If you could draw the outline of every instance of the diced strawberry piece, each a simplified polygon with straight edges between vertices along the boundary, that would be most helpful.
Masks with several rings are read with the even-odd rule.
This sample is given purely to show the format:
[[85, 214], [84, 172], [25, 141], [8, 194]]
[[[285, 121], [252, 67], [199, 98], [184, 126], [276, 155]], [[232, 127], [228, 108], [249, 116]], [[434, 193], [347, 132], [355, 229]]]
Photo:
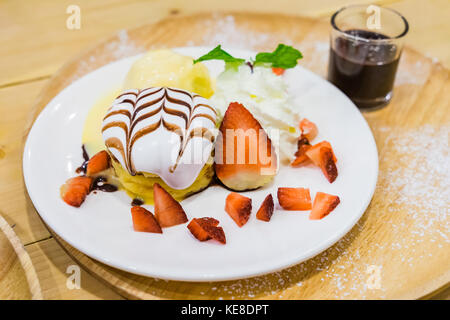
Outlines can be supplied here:
[[321, 168], [322, 172], [330, 183], [334, 182], [337, 178], [338, 174], [337, 168], [334, 159], [334, 155], [332, 149], [328, 147], [326, 143], [320, 143], [322, 144], [314, 145], [313, 147], [306, 151], [306, 155], [312, 160], [314, 164]]
[[260, 124], [246, 108], [241, 104], [236, 102], [232, 102], [225, 113], [215, 145], [215, 170], [217, 178], [226, 186], [230, 189], [240, 191], [244, 190], [255, 189], [264, 185], [271, 181], [276, 174], [278, 165], [275, 149], [269, 137]]
[[311, 149], [320, 149], [322, 147], [327, 147], [327, 148], [331, 149], [333, 160], [336, 164], [337, 163], [337, 159], [334, 153], [330, 143], [329, 142], [324, 140], [324, 141], [318, 143], [314, 145], [313, 145]]
[[216, 240], [224, 244], [226, 243], [225, 235], [222, 227], [218, 227], [219, 221], [213, 218], [205, 217], [203, 218], [195, 218], [191, 220], [187, 227], [194, 236], [196, 238], [200, 241], [206, 241], [212, 239]]
[[332, 211], [333, 211], [340, 202], [340, 200], [338, 196], [328, 194], [321, 192], [317, 192], [309, 218], [312, 220], [316, 220], [321, 219], [326, 216]]
[[279, 76], [284, 74], [285, 70], [286, 69], [281, 68], [277, 68], [273, 67], [272, 70], [273, 73]]
[[92, 181], [91, 177], [81, 176], [71, 178], [66, 181], [65, 184], [61, 186], [60, 191], [60, 195], [63, 200], [68, 204], [75, 207], [80, 207], [89, 193], [91, 189]]
[[156, 182], [153, 186], [154, 203], [155, 217], [159, 224], [162, 228], [169, 227], [187, 222], [188, 220], [186, 215], [181, 205], [165, 190]]
[[246, 197], [234, 192], [232, 192], [227, 196], [226, 201], [225, 210], [236, 223], [240, 227], [246, 224], [250, 217], [251, 212], [252, 208], [252, 201], [250, 198]]
[[196, 238], [200, 241], [206, 241], [211, 239], [211, 237], [207, 231], [203, 228], [202, 227], [199, 220], [201, 219], [193, 218], [187, 227], [195, 238]]
[[298, 156], [304, 153], [305, 146], [306, 147], [311, 147], [311, 145], [309, 141], [306, 137], [302, 137], [302, 136], [298, 139], [297, 144], [297, 152], [296, 150], [295, 156]]
[[311, 200], [310, 193], [309, 189], [305, 188], [278, 188], [277, 197], [278, 195], [278, 201], [281, 207], [286, 210], [311, 210]]
[[103, 150], [94, 155], [91, 159], [89, 159], [86, 170], [86, 175], [90, 176], [94, 175], [109, 168], [110, 166], [110, 159], [109, 154], [105, 151]]
[[305, 155], [307, 154], [303, 154], [303, 155], [296, 156], [296, 158], [292, 161], [291, 166], [294, 167], [298, 167], [302, 165], [307, 163], [310, 159]]
[[299, 125], [300, 129], [302, 132], [302, 137], [306, 137], [309, 141], [311, 141], [316, 137], [318, 133], [318, 129], [315, 123], [312, 122], [305, 118], [303, 119], [302, 119]]
[[226, 244], [226, 239], [225, 234], [222, 227], [215, 227], [208, 225], [204, 226], [205, 229], [211, 237], [213, 239], [223, 244]]
[[142, 207], [138, 206], [132, 206], [131, 210], [133, 225], [134, 230], [140, 232], [158, 233], [162, 233], [162, 229], [155, 218], [151, 212]]
[[188, 224], [188, 228], [194, 236], [200, 241], [206, 241], [212, 239], [219, 241], [221, 243], [225, 244], [226, 240], [224, 232], [222, 227], [218, 227], [219, 221], [213, 218], [205, 217], [203, 218], [195, 218]]
[[264, 200], [259, 209], [256, 215], [257, 219], [268, 222], [270, 220], [274, 210], [274, 204], [272, 194], [269, 194]]
[[301, 137], [298, 141], [297, 146], [298, 148], [296, 153], [295, 154], [296, 158], [294, 160], [291, 164], [291, 166], [296, 167], [306, 163], [310, 160], [306, 155], [306, 151], [310, 149], [311, 147], [307, 138], [305, 137]]

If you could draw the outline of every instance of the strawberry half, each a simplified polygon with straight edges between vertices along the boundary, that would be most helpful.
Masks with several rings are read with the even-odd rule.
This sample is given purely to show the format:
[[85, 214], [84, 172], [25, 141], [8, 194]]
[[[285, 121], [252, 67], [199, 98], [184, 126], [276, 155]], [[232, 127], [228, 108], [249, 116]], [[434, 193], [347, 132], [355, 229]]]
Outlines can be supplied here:
[[260, 220], [268, 222], [270, 220], [274, 210], [274, 204], [272, 194], [269, 194], [264, 200], [256, 214], [256, 218]]
[[340, 200], [338, 196], [328, 194], [321, 192], [317, 192], [309, 218], [310, 220], [315, 220], [321, 219], [326, 216], [332, 211], [333, 211], [340, 202]]
[[79, 176], [77, 177], [71, 178], [66, 181], [65, 184], [61, 186], [60, 191], [60, 195], [63, 200], [68, 204], [75, 207], [80, 207], [89, 193], [91, 189], [92, 183], [93, 182], [92, 178], [84, 176]]
[[252, 208], [252, 201], [250, 198], [246, 197], [234, 192], [233, 192], [228, 195], [226, 199], [225, 210], [236, 223], [240, 227], [246, 224], [250, 217], [251, 212]]
[[163, 188], [156, 182], [153, 186], [154, 203], [155, 217], [159, 224], [162, 228], [169, 227], [187, 222], [188, 220], [186, 215], [181, 205]]
[[215, 145], [215, 171], [218, 178], [224, 185], [233, 190], [241, 191], [242, 190], [255, 189], [270, 182], [277, 172], [277, 157], [273, 146], [267, 134], [260, 124], [246, 108], [241, 104], [234, 102], [229, 105], [220, 127], [220, 133], [217, 138]]
[[195, 218], [191, 220], [187, 227], [193, 235], [196, 238], [200, 241], [206, 241], [212, 239], [216, 240], [223, 244], [226, 244], [226, 239], [225, 234], [222, 227], [218, 227], [219, 221], [213, 218], [207, 217], [202, 218]]
[[305, 188], [278, 188], [277, 197], [278, 195], [278, 201], [281, 207], [286, 210], [294, 210], [292, 211], [301, 210], [311, 210], [311, 200], [310, 193], [309, 189]]
[[299, 125], [300, 129], [302, 132], [302, 137], [306, 137], [309, 141], [311, 141], [316, 137], [318, 133], [318, 129], [315, 123], [312, 122], [305, 118], [303, 119], [302, 119]]
[[142, 207], [138, 206], [132, 206], [131, 210], [133, 225], [134, 230], [140, 232], [158, 233], [162, 233], [162, 229], [155, 218], [151, 212]]
[[332, 148], [328, 147], [329, 143], [325, 141], [315, 145], [306, 151], [306, 155], [311, 159], [316, 166], [320, 167], [327, 180], [331, 183], [335, 181], [338, 175], [338, 173], [334, 154]]
[[110, 159], [109, 154], [105, 151], [104, 150], [97, 153], [90, 159], [89, 159], [86, 170], [86, 175], [91, 176], [97, 174], [109, 168], [110, 166]]

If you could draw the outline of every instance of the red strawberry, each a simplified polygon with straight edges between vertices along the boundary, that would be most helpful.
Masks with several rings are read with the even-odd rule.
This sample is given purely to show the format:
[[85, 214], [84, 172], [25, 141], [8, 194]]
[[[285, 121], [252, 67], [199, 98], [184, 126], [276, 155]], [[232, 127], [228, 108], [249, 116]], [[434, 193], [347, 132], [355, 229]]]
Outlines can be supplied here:
[[322, 147], [326, 147], [330, 149], [331, 149], [332, 153], [332, 157], [334, 162], [337, 163], [337, 159], [333, 151], [331, 144], [327, 141], [324, 140], [324, 141], [318, 143], [314, 145], [309, 149], [318, 149]]
[[162, 233], [162, 229], [155, 218], [151, 212], [142, 207], [138, 206], [133, 206], [131, 209], [132, 218], [133, 222], [133, 227], [135, 231], [141, 232], [158, 233]]
[[303, 188], [278, 188], [278, 192], [277, 194], [279, 203], [282, 208], [286, 210], [311, 210], [311, 200], [310, 193], [309, 189]]
[[314, 164], [321, 168], [323, 173], [330, 183], [334, 182], [337, 178], [338, 174], [337, 168], [334, 159], [335, 159], [334, 154], [331, 148], [327, 146], [328, 142], [322, 142], [322, 143], [315, 145], [306, 151], [306, 155], [312, 160]]
[[186, 215], [181, 205], [165, 190], [157, 183], [153, 184], [154, 206], [156, 220], [160, 223], [159, 224], [162, 228], [169, 227], [187, 222], [188, 220]]
[[272, 71], [274, 74], [279, 76], [284, 74], [285, 70], [286, 69], [280, 68], [276, 68], [274, 67], [273, 66]]
[[327, 215], [336, 208], [336, 206], [341, 202], [338, 196], [328, 194], [320, 192], [317, 192], [309, 218], [312, 220], [316, 220], [321, 219]]
[[91, 189], [92, 181], [91, 177], [81, 176], [71, 178], [66, 181], [65, 184], [61, 186], [60, 191], [60, 195], [63, 200], [68, 204], [75, 207], [80, 207], [89, 193]]
[[234, 192], [232, 192], [227, 196], [226, 201], [225, 210], [236, 223], [240, 227], [246, 224], [250, 217], [251, 212], [252, 208], [252, 201], [250, 198], [246, 197]]
[[300, 137], [298, 141], [297, 146], [298, 148], [296, 153], [295, 154], [296, 158], [294, 160], [291, 164], [291, 166], [296, 167], [306, 163], [310, 160], [306, 155], [306, 151], [310, 149], [311, 147], [310, 143], [306, 137]]
[[213, 218], [206, 217], [202, 218], [195, 218], [191, 220], [187, 227], [194, 236], [200, 241], [206, 241], [212, 239], [216, 240], [224, 244], [226, 243], [226, 239], [222, 227], [218, 227], [219, 221]]
[[256, 215], [257, 219], [268, 222], [270, 220], [274, 210], [274, 205], [273, 198], [271, 194], [269, 194], [264, 200], [259, 209]]
[[271, 141], [260, 124], [246, 108], [241, 104], [234, 102], [229, 105], [224, 117], [220, 129], [220, 134], [217, 139], [215, 146], [215, 169], [217, 177], [224, 185], [233, 190], [237, 191], [257, 188], [271, 181], [277, 170], [277, 157]]
[[105, 151], [103, 150], [94, 155], [91, 159], [89, 159], [86, 170], [86, 175], [90, 176], [94, 175], [109, 168], [110, 166], [110, 159], [109, 154]]
[[306, 137], [309, 141], [311, 141], [316, 137], [318, 133], [318, 129], [316, 125], [312, 122], [305, 118], [303, 119], [302, 119], [299, 125], [300, 128], [302, 132], [302, 137]]

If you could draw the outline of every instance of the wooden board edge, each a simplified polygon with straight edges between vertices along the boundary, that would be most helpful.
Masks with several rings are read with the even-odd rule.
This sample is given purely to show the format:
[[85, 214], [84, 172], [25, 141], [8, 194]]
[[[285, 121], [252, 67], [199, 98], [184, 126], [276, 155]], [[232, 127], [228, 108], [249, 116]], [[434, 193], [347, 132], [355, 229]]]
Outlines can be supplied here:
[[33, 300], [42, 300], [43, 298], [39, 280], [34, 267], [30, 258], [23, 245], [11, 227], [4, 218], [0, 216], [0, 229], [5, 235], [8, 239], [11, 244], [20, 262], [28, 283], [28, 286]]

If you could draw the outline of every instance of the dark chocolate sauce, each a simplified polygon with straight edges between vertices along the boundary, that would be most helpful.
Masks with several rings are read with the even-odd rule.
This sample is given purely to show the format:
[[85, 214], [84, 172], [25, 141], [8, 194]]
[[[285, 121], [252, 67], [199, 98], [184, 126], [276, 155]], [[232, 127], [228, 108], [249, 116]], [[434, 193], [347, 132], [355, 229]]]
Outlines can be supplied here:
[[84, 161], [80, 167], [79, 167], [75, 170], [77, 174], [83, 173], [84, 174], [86, 173], [87, 165], [89, 161], [89, 156], [85, 148], [84, 143], [82, 146], [82, 154]]
[[254, 65], [250, 62], [246, 62], [246, 64], [250, 67], [251, 71], [252, 74], [254, 71]]
[[94, 179], [91, 190], [97, 190], [105, 192], [114, 192], [118, 190], [118, 187], [112, 184], [108, 184], [107, 182], [107, 178], [102, 176], [99, 176]]
[[[328, 73], [328, 80], [340, 89], [360, 108], [370, 108], [375, 106], [385, 98], [388, 100], [392, 91], [396, 72], [399, 60], [398, 48], [395, 44], [384, 42], [376, 43], [350, 38], [339, 37], [334, 40], [335, 42], [330, 51], [330, 57]], [[360, 38], [377, 40], [390, 38], [382, 34], [370, 31], [360, 30], [347, 30], [346, 33]]]
[[137, 198], [134, 198], [131, 203], [132, 206], [140, 206], [144, 204], [144, 203], [141, 199]]

